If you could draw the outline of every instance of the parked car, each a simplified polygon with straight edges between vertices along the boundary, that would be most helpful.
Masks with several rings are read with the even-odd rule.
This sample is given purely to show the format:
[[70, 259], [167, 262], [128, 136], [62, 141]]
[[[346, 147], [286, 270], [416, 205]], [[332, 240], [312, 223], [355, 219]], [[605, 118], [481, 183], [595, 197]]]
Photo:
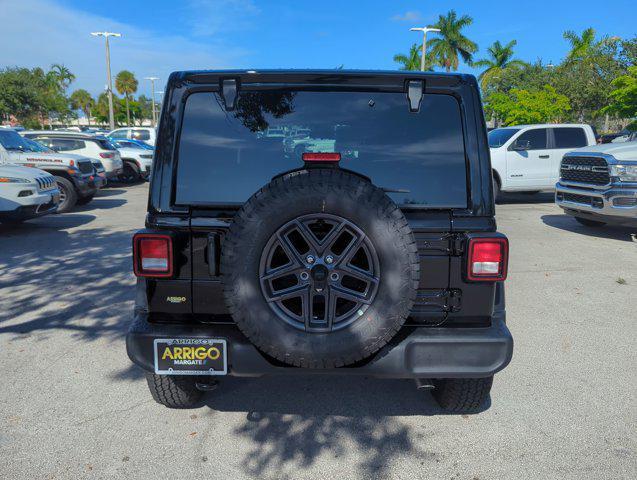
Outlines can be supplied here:
[[[118, 141], [112, 141], [120, 153], [123, 163], [123, 171], [118, 178], [121, 182], [128, 183], [134, 183], [139, 181], [148, 179], [151, 172], [153, 157], [153, 149], [140, 148], [139, 146], [131, 147], [120, 146]], [[131, 141], [124, 141], [127, 143], [133, 142]]]
[[[485, 125], [477, 80], [471, 75], [411, 72], [335, 71], [224, 72], [174, 72], [167, 83], [167, 116], [158, 129], [157, 158], [163, 159], [153, 170], [145, 228], [133, 237], [133, 269], [138, 278], [134, 320], [127, 335], [127, 352], [132, 361], [145, 370], [152, 397], [164, 406], [181, 408], [194, 406], [222, 375], [246, 376], [311, 374], [358, 375], [416, 379], [445, 409], [455, 412], [478, 411], [487, 401], [495, 373], [506, 367], [512, 357], [513, 341], [505, 321], [504, 281], [507, 273], [508, 240], [497, 231]], [[283, 141], [260, 135], [268, 126], [271, 133], [275, 127], [307, 128], [311, 138], [334, 139], [324, 150], [285, 156]], [[262, 122], [263, 108], [284, 112]], [[348, 126], [346, 135], [335, 135], [342, 125]], [[357, 152], [344, 158], [341, 151]]]
[[500, 192], [534, 192], [553, 189], [559, 177], [560, 163], [563, 155], [568, 151], [596, 143], [594, 132], [588, 124], [539, 124], [537, 125], [523, 125], [512, 127], [497, 128], [488, 133], [488, 137], [493, 173], [493, 188], [497, 199]]
[[60, 203], [57, 211], [61, 213], [69, 211], [77, 204], [87, 204], [92, 200], [101, 183], [96, 177], [96, 173], [90, 159], [82, 156], [49, 151], [41, 145], [34, 144], [13, 130], [0, 130], [0, 150], [6, 152], [11, 163], [31, 167], [36, 167], [54, 175], [60, 194]]
[[123, 162], [117, 149], [106, 137], [74, 132], [54, 131], [26, 131], [21, 133], [24, 137], [33, 139], [57, 152], [77, 154], [93, 159], [100, 160], [105, 168], [107, 179], [117, 179], [123, 172]]
[[583, 148], [567, 153], [561, 162], [561, 175], [556, 187], [556, 203], [569, 215], [573, 216], [578, 222], [587, 226], [601, 226], [606, 224], [623, 225], [637, 228], [637, 141], [601, 145]]
[[60, 192], [57, 186], [55, 178], [47, 172], [34, 168], [24, 167], [10, 163], [10, 156], [7, 151], [0, 147], [0, 223], [19, 223], [26, 220], [56, 212], [60, 199]]
[[[94, 184], [97, 189], [103, 188], [107, 184], [107, 180], [104, 166], [98, 159], [89, 159], [93, 165], [95, 172]], [[23, 137], [24, 141], [33, 148], [33, 152], [38, 152], [56, 154], [55, 151], [36, 141], [25, 137]], [[88, 198], [85, 197], [78, 199], [78, 204], [82, 205], [88, 203], [92, 197]], [[75, 157], [72, 153], [68, 155]], [[57, 154], [58, 157], [61, 154]], [[79, 158], [85, 158], [84, 156]]]
[[147, 143], [154, 147], [156, 140], [156, 132], [155, 128], [147, 127], [127, 127], [116, 129], [108, 133], [108, 137], [114, 140], [129, 139], [139, 140]]

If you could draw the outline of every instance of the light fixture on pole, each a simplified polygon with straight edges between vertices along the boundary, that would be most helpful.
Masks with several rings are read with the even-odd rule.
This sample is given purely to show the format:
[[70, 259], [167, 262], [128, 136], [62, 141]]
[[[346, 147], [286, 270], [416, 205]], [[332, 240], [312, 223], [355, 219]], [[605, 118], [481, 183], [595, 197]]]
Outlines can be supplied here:
[[146, 80], [150, 80], [151, 81], [151, 85], [152, 107], [152, 128], [156, 127], [156, 120], [155, 99], [155, 89], [154, 91], [155, 80], [156, 80], [160, 79], [157, 77], [145, 77]]
[[113, 100], [112, 93], [112, 84], [110, 62], [110, 55], [109, 38], [110, 36], [117, 37], [121, 37], [121, 33], [105, 32], [91, 32], [91, 36], [101, 36], [105, 37], [106, 55], [106, 60], [108, 89], [109, 117], [109, 122], [110, 130], [114, 130], [115, 126], [114, 121]]
[[425, 66], [426, 44], [426, 37], [428, 32], [440, 32], [440, 29], [431, 27], [414, 27], [409, 29], [412, 31], [422, 31], [423, 35], [422, 51], [421, 62], [421, 71], [425, 71]]

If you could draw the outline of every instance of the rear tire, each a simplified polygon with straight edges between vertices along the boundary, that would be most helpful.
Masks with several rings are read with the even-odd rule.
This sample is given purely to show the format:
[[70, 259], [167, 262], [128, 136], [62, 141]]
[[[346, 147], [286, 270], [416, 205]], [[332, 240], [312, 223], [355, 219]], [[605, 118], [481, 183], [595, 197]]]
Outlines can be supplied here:
[[136, 183], [141, 181], [141, 174], [138, 168], [130, 162], [125, 161], [123, 165], [123, 172], [119, 175], [118, 180], [123, 183], [130, 184]]
[[146, 378], [151, 395], [156, 402], [170, 408], [191, 408], [196, 406], [203, 396], [203, 392], [196, 388], [196, 382], [194, 378], [186, 376], [169, 376], [146, 373]]
[[500, 184], [499, 183], [495, 176], [493, 176], [492, 179], [493, 186], [494, 202], [496, 202], [497, 203], [500, 198], [501, 194]]
[[435, 387], [432, 394], [439, 405], [444, 409], [450, 412], [459, 413], [476, 413], [488, 400], [493, 381], [493, 376], [490, 377], [480, 378], [437, 379], [433, 382]]
[[65, 213], [71, 210], [77, 203], [78, 196], [73, 185], [71, 181], [63, 177], [55, 176], [55, 180], [60, 191], [60, 203], [58, 206], [57, 213]]
[[600, 227], [606, 225], [606, 223], [604, 222], [596, 221], [578, 217], [574, 217], [577, 222], [585, 226], [590, 227]]

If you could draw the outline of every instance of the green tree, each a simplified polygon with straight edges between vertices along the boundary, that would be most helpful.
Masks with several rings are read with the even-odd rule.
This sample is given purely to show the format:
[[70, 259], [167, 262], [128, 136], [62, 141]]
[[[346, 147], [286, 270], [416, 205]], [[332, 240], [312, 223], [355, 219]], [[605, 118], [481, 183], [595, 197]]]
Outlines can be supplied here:
[[478, 50], [478, 46], [472, 41], [462, 34], [462, 30], [466, 27], [472, 24], [473, 20], [470, 16], [464, 15], [458, 18], [457, 13], [452, 9], [445, 15], [440, 15], [434, 27], [440, 29], [439, 38], [434, 38], [429, 41], [430, 54], [437, 64], [444, 68], [448, 73], [452, 70], [457, 70], [459, 62], [459, 55], [467, 63], [471, 63], [473, 54]]
[[[94, 117], [99, 124], [107, 124], [109, 121], [109, 105], [107, 93], [104, 92], [99, 95], [94, 108]], [[117, 126], [123, 124], [122, 118], [126, 120], [125, 112], [123, 112], [121, 106], [122, 106], [121, 101], [116, 95], [113, 95], [113, 101], [114, 119]]]
[[611, 101], [609, 105], [602, 109], [603, 113], [612, 113], [624, 118], [633, 118], [637, 117], [637, 66], [628, 67], [628, 73], [618, 77], [611, 82], [612, 90], [609, 95]]
[[607, 39], [597, 42], [588, 35], [583, 35], [585, 39], [569, 57], [554, 69], [551, 84], [561, 93], [568, 97], [572, 108], [571, 120], [592, 122], [600, 110], [608, 104], [611, 88], [611, 83], [616, 77], [626, 72], [618, 60], [619, 49], [617, 40]]
[[152, 119], [152, 102], [150, 98], [144, 95], [140, 95], [137, 100], [140, 108], [140, 126], [144, 119]]
[[24, 124], [28, 121], [40, 115], [45, 108], [45, 99], [44, 92], [47, 86], [43, 75], [39, 75], [35, 70], [13, 67], [15, 68], [6, 68], [0, 72], [0, 113], [4, 117], [9, 115], [13, 115], [17, 118], [19, 122]]
[[46, 75], [50, 82], [60, 90], [65, 91], [75, 79], [75, 76], [68, 68], [61, 64], [52, 64], [50, 70]]
[[487, 110], [502, 121], [504, 125], [512, 125], [557, 122], [562, 121], [570, 109], [569, 101], [567, 97], [556, 92], [554, 88], [546, 84], [541, 90], [535, 91], [512, 89], [509, 93], [497, 92], [490, 93], [485, 99]]
[[571, 48], [567, 56], [567, 60], [580, 59], [584, 58], [601, 43], [596, 40], [596, 31], [592, 28], [586, 28], [580, 36], [575, 32], [571, 30], [564, 32], [562, 37], [570, 43]]
[[421, 47], [416, 44], [413, 44], [410, 49], [409, 53], [407, 55], [403, 54], [397, 54], [393, 56], [393, 61], [401, 65], [400, 70], [412, 71], [416, 71], [420, 70], [421, 66]]
[[115, 85], [118, 92], [125, 97], [126, 111], [126, 122], [127, 126], [130, 126], [130, 108], [129, 104], [130, 100], [130, 96], [136, 92], [138, 87], [138, 82], [133, 73], [124, 69], [118, 73], [115, 79]]
[[95, 101], [88, 91], [82, 89], [78, 89], [73, 92], [70, 97], [70, 102], [72, 107], [77, 110], [82, 110], [87, 118], [88, 124], [90, 127], [91, 110], [95, 105]]
[[505, 68], [514, 67], [522, 67], [527, 64], [520, 60], [513, 58], [513, 47], [518, 43], [515, 39], [503, 46], [498, 40], [488, 49], [489, 58], [478, 60], [473, 65], [480, 68], [487, 67], [484, 71], [480, 73], [479, 77], [483, 91], [485, 91], [491, 80], [500, 76]]

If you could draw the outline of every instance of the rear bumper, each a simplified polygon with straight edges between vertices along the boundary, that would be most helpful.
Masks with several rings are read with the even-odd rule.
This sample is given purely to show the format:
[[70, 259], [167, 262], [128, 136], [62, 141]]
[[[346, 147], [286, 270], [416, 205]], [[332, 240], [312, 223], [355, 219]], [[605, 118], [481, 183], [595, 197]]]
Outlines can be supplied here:
[[286, 366], [260, 353], [234, 325], [172, 325], [149, 323], [145, 312], [137, 312], [126, 338], [127, 352], [132, 361], [146, 371], [154, 372], [154, 360], [153, 343], [155, 338], [219, 338], [228, 340], [228, 374], [234, 376], [250, 376], [304, 374], [363, 375], [386, 378], [477, 378], [490, 376], [506, 367], [512, 358], [513, 339], [505, 323], [505, 312], [500, 312], [493, 317], [492, 326], [484, 328], [460, 328], [416, 327], [401, 334], [364, 365], [324, 370], [299, 368]]
[[123, 168], [117, 168], [117, 169], [109, 171], [106, 172], [106, 175], [107, 179], [111, 180], [112, 179], [117, 179], [123, 172]]

